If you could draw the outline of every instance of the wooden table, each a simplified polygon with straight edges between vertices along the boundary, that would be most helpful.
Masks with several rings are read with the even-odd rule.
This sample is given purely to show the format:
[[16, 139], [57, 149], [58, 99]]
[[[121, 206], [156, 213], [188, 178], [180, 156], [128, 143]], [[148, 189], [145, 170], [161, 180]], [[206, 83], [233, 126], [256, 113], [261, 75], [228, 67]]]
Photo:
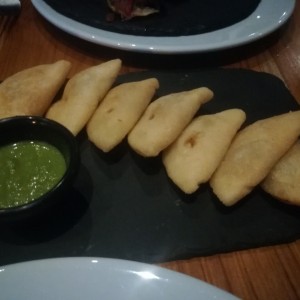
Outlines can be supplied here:
[[[52, 26], [37, 13], [29, 0], [23, 0], [21, 14], [14, 17], [0, 17], [0, 76], [1, 80], [14, 73], [25, 68], [44, 63], [50, 63], [63, 58], [72, 62], [71, 75], [87, 67], [118, 57], [123, 60], [122, 73], [151, 68], [169, 68], [217, 66], [240, 68], [245, 68], [272, 73], [282, 79], [300, 104], [300, 1], [296, 1], [296, 9], [291, 20], [279, 30], [267, 37], [250, 45], [230, 50], [207, 54], [169, 56], [129, 53], [93, 45], [70, 36]], [[162, 264], [162, 266], [193, 276], [226, 290], [244, 299], [300, 299], [300, 241], [288, 244], [191, 259], [166, 263]]]

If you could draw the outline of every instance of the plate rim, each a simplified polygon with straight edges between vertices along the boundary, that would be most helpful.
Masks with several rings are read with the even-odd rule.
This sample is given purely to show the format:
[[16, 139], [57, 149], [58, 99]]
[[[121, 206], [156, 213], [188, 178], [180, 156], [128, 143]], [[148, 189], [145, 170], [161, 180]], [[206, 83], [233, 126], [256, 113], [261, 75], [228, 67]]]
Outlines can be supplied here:
[[43, 0], [31, 0], [34, 7], [48, 22], [60, 29], [80, 39], [99, 45], [121, 50], [136, 52], [158, 54], [186, 54], [222, 50], [239, 46], [253, 42], [264, 37], [273, 32], [287, 22], [293, 13], [296, 4], [296, 0], [261, 0], [256, 10], [247, 18], [235, 24], [222, 29], [207, 33], [195, 35], [172, 37], [147, 37], [123, 34], [107, 31], [83, 24], [61, 14], [56, 11]]
[[[5, 276], [6, 272], [21, 272], [29, 268], [33, 273], [36, 271], [46, 273], [47, 268], [53, 273], [54, 270], [62, 272], [63, 268], [68, 268], [68, 270], [75, 270], [77, 271], [82, 268], [88, 272], [92, 272], [93, 268], [97, 269], [98, 272], [104, 274], [109, 270], [117, 274], [130, 273], [144, 280], [143, 275], [148, 280], [158, 280], [169, 285], [171, 282], [180, 282], [181, 286], [186, 285], [190, 288], [193, 288], [197, 291], [206, 291], [205, 295], [211, 295], [213, 299], [217, 299], [238, 300], [239, 298], [227, 291], [202, 280], [192, 276], [173, 270], [161, 266], [149, 264], [141, 262], [123, 259], [104, 257], [78, 257], [64, 257], [48, 258], [25, 261], [10, 264], [0, 267], [0, 278]], [[49, 276], [49, 272], [45, 277]], [[150, 275], [149, 279], [146, 275]]]

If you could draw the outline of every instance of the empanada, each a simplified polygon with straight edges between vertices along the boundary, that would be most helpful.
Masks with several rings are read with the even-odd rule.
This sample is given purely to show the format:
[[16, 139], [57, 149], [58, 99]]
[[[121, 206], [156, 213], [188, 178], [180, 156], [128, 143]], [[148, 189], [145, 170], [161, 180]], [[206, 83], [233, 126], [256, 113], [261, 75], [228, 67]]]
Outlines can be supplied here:
[[262, 189], [274, 197], [284, 202], [296, 205], [300, 205], [300, 141], [298, 140], [292, 147], [276, 164], [268, 174], [261, 184]]
[[105, 152], [107, 152], [111, 150], [123, 140], [139, 119], [151, 100], [159, 86], [158, 80], [154, 78], [150, 78], [145, 80], [121, 84], [110, 90], [98, 107], [87, 125], [87, 132], [89, 140], [93, 142], [96, 146]]
[[115, 59], [86, 69], [78, 73], [70, 79], [66, 85], [61, 99], [56, 102], [51, 106], [46, 115], [47, 118], [54, 120], [60, 123], [70, 130], [76, 136], [86, 124], [103, 98], [111, 87], [120, 71], [121, 65], [121, 59]]
[[215, 114], [207, 115], [203, 115], [196, 118], [188, 125], [177, 139], [166, 149], [162, 153], [162, 159], [168, 175], [175, 184], [183, 191], [188, 194], [195, 192], [198, 188], [200, 184], [207, 182], [220, 163], [237, 131], [245, 120], [246, 114], [241, 109], [230, 109]]
[[43, 116], [51, 104], [55, 96], [64, 83], [71, 67], [70, 61], [61, 60], [51, 64], [45, 64], [32, 67], [21, 71], [5, 79], [0, 85], [0, 118], [10, 117], [20, 115], [36, 115]]

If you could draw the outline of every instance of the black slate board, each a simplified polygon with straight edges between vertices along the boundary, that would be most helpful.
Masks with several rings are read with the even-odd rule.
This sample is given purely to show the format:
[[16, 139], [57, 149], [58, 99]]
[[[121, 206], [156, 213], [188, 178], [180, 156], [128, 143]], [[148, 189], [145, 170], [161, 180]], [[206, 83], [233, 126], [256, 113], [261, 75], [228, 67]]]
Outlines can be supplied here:
[[[143, 158], [132, 152], [125, 141], [108, 154], [103, 153], [90, 143], [83, 132], [79, 137], [82, 164], [74, 187], [62, 202], [59, 209], [54, 209], [40, 219], [27, 221], [12, 225], [0, 224], [0, 265], [35, 259], [68, 256], [90, 256], [119, 258], [152, 263], [213, 254], [288, 242], [300, 238], [300, 208], [282, 204], [266, 194], [258, 188], [238, 204], [229, 208], [223, 206], [212, 193], [208, 185], [204, 186], [192, 196], [186, 196], [177, 189], [167, 177], [160, 158]], [[156, 97], [169, 93], [208, 85], [215, 93], [215, 98], [200, 109], [201, 114], [217, 112], [229, 108], [237, 107], [245, 110], [247, 114], [247, 124], [259, 119], [298, 109], [299, 106], [281, 81], [272, 75], [245, 70], [229, 69], [217, 69], [187, 72], [145, 72], [128, 74], [118, 78], [118, 83], [156, 76], [159, 80], [161, 86]]]
[[126, 34], [148, 36], [170, 36], [191, 35], [205, 33], [224, 28], [234, 24], [248, 17], [258, 6], [260, 0], [185, 0], [161, 0], [161, 9], [159, 14], [152, 15], [148, 17], [131, 19], [130, 21], [125, 22], [117, 18], [112, 22], [107, 21], [107, 15], [110, 11], [105, 0], [91, 0], [87, 1], [77, 0], [45, 0], [45, 2], [58, 12], [81, 23], [104, 30]]

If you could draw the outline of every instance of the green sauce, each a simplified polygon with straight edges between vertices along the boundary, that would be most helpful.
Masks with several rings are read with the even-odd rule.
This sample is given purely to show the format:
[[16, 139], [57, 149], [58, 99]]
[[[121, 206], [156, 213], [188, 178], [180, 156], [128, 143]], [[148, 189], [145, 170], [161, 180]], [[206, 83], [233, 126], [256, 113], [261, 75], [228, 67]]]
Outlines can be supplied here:
[[32, 201], [44, 194], [57, 184], [64, 174], [66, 170], [66, 163], [63, 156], [58, 149], [48, 143], [37, 141], [21, 141], [16, 143], [7, 145], [0, 147], [0, 208], [5, 208], [23, 205]]

